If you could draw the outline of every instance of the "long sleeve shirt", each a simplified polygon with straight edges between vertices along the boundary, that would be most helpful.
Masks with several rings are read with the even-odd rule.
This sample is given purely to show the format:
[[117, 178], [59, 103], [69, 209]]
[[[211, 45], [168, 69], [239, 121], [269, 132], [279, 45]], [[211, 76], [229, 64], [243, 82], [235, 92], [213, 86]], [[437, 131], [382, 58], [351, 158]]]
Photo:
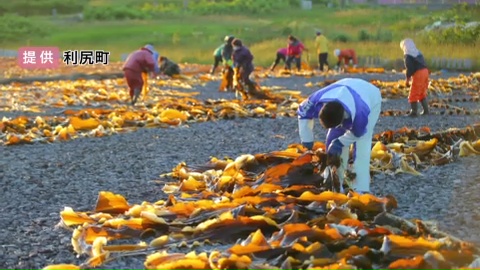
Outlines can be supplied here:
[[280, 54], [286, 56], [287, 54], [287, 48], [281, 48], [277, 50], [277, 54]]
[[123, 67], [123, 70], [128, 69], [139, 73], [148, 71], [152, 72], [156, 72], [156, 67], [158, 67], [158, 64], [156, 65], [152, 52], [146, 49], [142, 48], [142, 49], [136, 51], [129, 55]]
[[318, 54], [323, 53], [327, 53], [328, 51], [328, 42], [327, 38], [323, 35], [320, 35], [315, 38], [315, 43], [317, 50], [317, 52]]
[[233, 58], [234, 66], [243, 68], [246, 71], [253, 71], [253, 60], [254, 58], [252, 54], [248, 48], [244, 46], [242, 46], [237, 50], [233, 52]]
[[301, 55], [304, 49], [305, 49], [304, 44], [299, 41], [297, 41], [291, 44], [288, 44], [287, 49], [287, 56], [296, 56]]
[[222, 57], [223, 49], [224, 51], [225, 44], [223, 44], [221, 45], [214, 50], [213, 56], [218, 57]]
[[409, 78], [417, 71], [422, 69], [427, 68], [427, 66], [424, 58], [422, 54], [418, 54], [416, 57], [406, 54], [405, 56], [404, 54], [404, 59], [406, 70], [406, 77]]
[[353, 49], [344, 49], [346, 50], [341, 50], [339, 55], [338, 57], [338, 61], [337, 65], [340, 65], [343, 60], [344, 62], [344, 64], [348, 64], [348, 62], [351, 58], [356, 66], [358, 63], [358, 61], [356, 53]]
[[224, 62], [227, 62], [232, 60], [233, 48], [233, 46], [232, 45], [228, 45], [226, 44], [223, 49], [222, 52], [222, 57]]
[[364, 80], [353, 78], [346, 78], [338, 81], [313, 93], [305, 100], [301, 103], [297, 111], [298, 117], [300, 138], [302, 142], [314, 142], [314, 136], [313, 132], [314, 124], [314, 120], [318, 119], [320, 111], [325, 103], [332, 102], [340, 102], [344, 108], [344, 120], [341, 126], [348, 131], [338, 139], [345, 145], [349, 145], [355, 142], [367, 132], [368, 121], [371, 108], [381, 104], [381, 94], [379, 88]]

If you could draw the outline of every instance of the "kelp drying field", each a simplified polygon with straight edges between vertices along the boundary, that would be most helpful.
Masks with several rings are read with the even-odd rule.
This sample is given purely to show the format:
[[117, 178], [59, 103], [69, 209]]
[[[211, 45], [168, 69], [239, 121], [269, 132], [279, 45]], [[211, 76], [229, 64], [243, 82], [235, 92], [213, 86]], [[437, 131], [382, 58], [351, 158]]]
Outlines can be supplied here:
[[[0, 256], [1, 265], [7, 268], [77, 269], [86, 268], [209, 269], [370, 269], [478, 268], [478, 239], [465, 237], [465, 232], [457, 234], [456, 226], [477, 235], [474, 224], [468, 225], [465, 220], [475, 221], [477, 205], [474, 198], [476, 167], [464, 165], [477, 162], [480, 154], [479, 97], [479, 74], [434, 77], [429, 89], [432, 115], [413, 119], [404, 118], [407, 90], [399, 74], [366, 73], [370, 70], [350, 70], [351, 74], [320, 76], [309, 71], [299, 74], [257, 72], [258, 79], [272, 98], [268, 100], [237, 101], [231, 93], [217, 92], [218, 78], [202, 74], [204, 67], [191, 65], [191, 72], [179, 78], [149, 81], [149, 95], [137, 107], [126, 106], [127, 92], [123, 79], [85, 79], [22, 83], [14, 82], [2, 85], [0, 137], [4, 158], [1, 164], [5, 199], [2, 203], [2, 225], [5, 229]], [[324, 131], [318, 128], [314, 152], [307, 152], [298, 142], [295, 111], [299, 103], [313, 91], [344, 76], [364, 77], [381, 88], [385, 100], [372, 147], [371, 167], [374, 195], [342, 194], [329, 191], [336, 179], [326, 172], [323, 138]], [[463, 196], [452, 183], [467, 186]], [[437, 200], [445, 209], [435, 210]], [[13, 214], [19, 218], [8, 221]]]
[[[25, 143], [62, 141], [89, 136], [99, 137], [112, 134], [133, 131], [139, 128], [159, 128], [226, 119], [253, 117], [262, 118], [295, 117], [298, 106], [306, 96], [296, 90], [285, 90], [280, 87], [264, 87], [264, 90], [269, 92], [272, 99], [268, 100], [209, 99], [203, 100], [194, 97], [200, 92], [184, 92], [176, 90], [161, 90], [157, 87], [193, 89], [195, 84], [205, 83], [216, 78], [206, 75], [186, 76], [177, 79], [156, 81], [149, 87], [153, 89], [146, 98], [143, 106], [132, 110], [127, 104], [128, 96], [123, 79], [102, 80], [54, 81], [42, 83], [34, 82], [29, 85], [14, 83], [0, 88], [6, 94], [2, 97], [6, 102], [5, 111], [21, 111], [33, 113], [28, 116], [4, 117], [0, 126], [2, 133], [0, 137], [4, 145], [9, 145]], [[434, 80], [430, 86], [430, 93], [448, 97], [430, 99], [430, 106], [441, 109], [432, 113], [439, 115], [480, 115], [479, 106], [466, 107], [451, 105], [452, 102], [479, 103], [478, 88], [479, 73], [455, 78]], [[379, 80], [371, 80], [375, 85], [382, 89], [382, 96], [389, 99], [404, 98], [408, 95], [408, 90], [402, 82], [383, 82]], [[380, 114], [386, 117], [403, 115], [406, 111], [387, 109]], [[307, 82], [306, 87], [319, 88], [335, 80], [327, 80], [317, 83]], [[49, 114], [53, 109], [60, 111], [53, 115]]]

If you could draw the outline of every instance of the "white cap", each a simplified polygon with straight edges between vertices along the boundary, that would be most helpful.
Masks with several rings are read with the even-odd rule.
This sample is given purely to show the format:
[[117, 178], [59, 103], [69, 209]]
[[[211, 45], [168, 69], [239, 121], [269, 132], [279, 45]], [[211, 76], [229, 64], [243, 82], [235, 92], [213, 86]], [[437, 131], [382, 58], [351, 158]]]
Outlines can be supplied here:
[[334, 55], [338, 57], [340, 54], [340, 49], [335, 49], [334, 51]]

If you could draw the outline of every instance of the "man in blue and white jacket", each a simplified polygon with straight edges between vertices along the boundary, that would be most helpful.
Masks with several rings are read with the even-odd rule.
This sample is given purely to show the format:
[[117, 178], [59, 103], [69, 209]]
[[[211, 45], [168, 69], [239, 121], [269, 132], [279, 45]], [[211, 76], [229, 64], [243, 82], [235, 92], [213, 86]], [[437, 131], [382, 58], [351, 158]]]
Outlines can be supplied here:
[[345, 170], [348, 163], [349, 147], [353, 143], [355, 148], [354, 161], [354, 170], [356, 174], [356, 178], [352, 188], [359, 193], [370, 192], [370, 162], [373, 131], [380, 114], [382, 97], [379, 89], [375, 86], [364, 80], [352, 78], [347, 78], [338, 81], [313, 93], [301, 103], [297, 111], [299, 122], [299, 131], [302, 144], [308, 149], [312, 149], [314, 140], [313, 128], [315, 118], [319, 118], [323, 127], [328, 129], [326, 141], [327, 153], [330, 157], [340, 157], [342, 163], [338, 169], [338, 175], [342, 185]]

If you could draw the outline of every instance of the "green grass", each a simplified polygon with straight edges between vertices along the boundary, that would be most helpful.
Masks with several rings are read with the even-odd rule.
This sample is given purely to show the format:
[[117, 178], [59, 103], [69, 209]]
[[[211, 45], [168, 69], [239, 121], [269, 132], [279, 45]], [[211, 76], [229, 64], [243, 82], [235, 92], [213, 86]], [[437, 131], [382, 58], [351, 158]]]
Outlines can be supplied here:
[[[27, 44], [32, 45], [58, 46], [62, 49], [93, 49], [110, 51], [114, 60], [118, 60], [121, 54], [130, 52], [147, 43], [153, 43], [161, 53], [179, 62], [212, 63], [212, 51], [221, 43], [225, 35], [232, 34], [241, 38], [253, 51], [256, 65], [269, 65], [275, 56], [276, 49], [286, 45], [286, 37], [290, 31], [307, 45], [309, 49], [312, 63], [316, 60], [313, 44], [315, 29], [322, 29], [327, 37], [331, 40], [340, 33], [347, 35], [353, 40], [345, 43], [331, 42], [330, 47], [331, 52], [335, 48], [353, 48], [362, 56], [377, 56], [391, 60], [402, 58], [402, 52], [399, 47], [400, 40], [405, 37], [412, 37], [427, 58], [440, 57], [472, 58], [479, 66], [480, 62], [478, 47], [462, 45], [444, 45], [434, 46], [414, 35], [431, 21], [431, 17], [440, 15], [442, 11], [430, 12], [423, 8], [415, 9], [405, 9], [381, 7], [375, 8], [354, 8], [346, 10], [337, 10], [315, 7], [313, 11], [306, 11], [294, 9], [261, 16], [242, 16], [212, 15], [208, 16], [190, 15], [166, 15], [154, 20], [133, 20], [98, 22], [85, 21], [79, 23], [60, 21], [36, 17], [31, 19], [51, 26], [51, 33], [45, 37], [33, 37], [17, 42], [3, 42], [2, 47], [14, 49]], [[358, 32], [363, 29], [375, 34], [379, 28], [393, 32], [393, 40], [389, 42], [358, 42]], [[97, 0], [98, 4], [108, 4], [108, 0]], [[477, 8], [473, 17], [480, 17]], [[330, 55], [330, 61], [334, 61]]]

